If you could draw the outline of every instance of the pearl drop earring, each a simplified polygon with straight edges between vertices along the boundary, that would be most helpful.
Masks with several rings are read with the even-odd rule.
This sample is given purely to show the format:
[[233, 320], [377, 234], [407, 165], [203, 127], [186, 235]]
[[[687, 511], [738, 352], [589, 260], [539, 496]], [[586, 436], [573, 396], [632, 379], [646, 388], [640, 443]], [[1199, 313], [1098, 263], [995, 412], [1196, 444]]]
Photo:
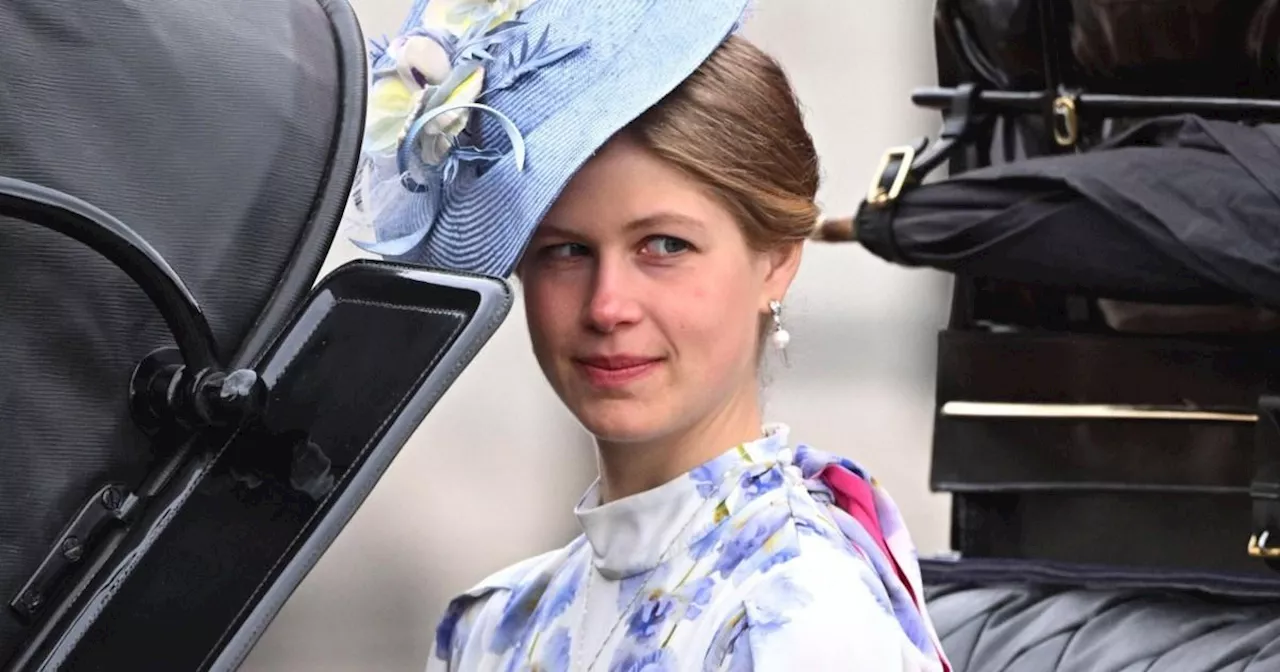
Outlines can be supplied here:
[[790, 333], [783, 327], [782, 314], [782, 306], [780, 301], [772, 300], [769, 304], [769, 308], [772, 315], [773, 325], [773, 330], [770, 336], [770, 341], [775, 348], [780, 351], [784, 351], [788, 345], [790, 340]]

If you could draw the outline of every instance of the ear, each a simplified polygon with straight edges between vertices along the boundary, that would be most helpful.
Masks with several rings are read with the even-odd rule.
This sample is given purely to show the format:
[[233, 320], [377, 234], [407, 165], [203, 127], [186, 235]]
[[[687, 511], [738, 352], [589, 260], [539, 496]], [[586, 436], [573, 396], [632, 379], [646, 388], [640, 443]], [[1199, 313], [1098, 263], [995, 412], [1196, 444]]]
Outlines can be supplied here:
[[760, 304], [767, 307], [769, 300], [781, 300], [786, 294], [797, 273], [802, 256], [804, 241], [796, 241], [771, 250], [764, 254], [766, 269], [762, 288], [764, 293]]

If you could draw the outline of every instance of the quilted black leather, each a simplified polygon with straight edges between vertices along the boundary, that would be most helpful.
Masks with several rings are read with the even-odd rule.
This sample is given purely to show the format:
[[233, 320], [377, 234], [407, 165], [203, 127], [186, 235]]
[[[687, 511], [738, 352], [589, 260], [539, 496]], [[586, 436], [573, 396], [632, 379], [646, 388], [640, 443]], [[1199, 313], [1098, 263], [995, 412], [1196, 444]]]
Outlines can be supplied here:
[[1206, 672], [1211, 671], [1256, 672], [1280, 670], [1280, 599], [1255, 586], [1245, 589], [1212, 591], [1153, 578], [1148, 586], [1107, 587], [1104, 582], [1043, 582], [1036, 580], [952, 578], [932, 577], [926, 569], [926, 592], [930, 613], [955, 672], [1135, 672], [1139, 671]]

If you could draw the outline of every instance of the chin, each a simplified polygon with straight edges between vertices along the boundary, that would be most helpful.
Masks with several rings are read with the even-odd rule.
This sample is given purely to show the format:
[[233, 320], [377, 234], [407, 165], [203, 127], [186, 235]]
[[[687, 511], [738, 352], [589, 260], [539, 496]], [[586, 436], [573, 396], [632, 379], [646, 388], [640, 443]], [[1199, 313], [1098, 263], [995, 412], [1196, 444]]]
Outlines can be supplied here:
[[599, 441], [620, 444], [646, 442], [665, 435], [670, 427], [669, 414], [659, 411], [637, 400], [606, 400], [596, 399], [570, 409], [581, 425]]

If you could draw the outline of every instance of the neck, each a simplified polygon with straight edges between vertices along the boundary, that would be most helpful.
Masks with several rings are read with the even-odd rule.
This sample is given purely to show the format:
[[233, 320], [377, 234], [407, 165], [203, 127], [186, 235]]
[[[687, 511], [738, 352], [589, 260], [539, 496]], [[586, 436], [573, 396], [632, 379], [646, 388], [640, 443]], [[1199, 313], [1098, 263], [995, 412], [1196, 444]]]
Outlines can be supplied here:
[[719, 410], [690, 425], [653, 440], [640, 442], [613, 442], [597, 439], [598, 464], [600, 476], [599, 495], [602, 504], [642, 492], [664, 484], [733, 447], [759, 438], [762, 426], [761, 412], [754, 393], [741, 393]]

